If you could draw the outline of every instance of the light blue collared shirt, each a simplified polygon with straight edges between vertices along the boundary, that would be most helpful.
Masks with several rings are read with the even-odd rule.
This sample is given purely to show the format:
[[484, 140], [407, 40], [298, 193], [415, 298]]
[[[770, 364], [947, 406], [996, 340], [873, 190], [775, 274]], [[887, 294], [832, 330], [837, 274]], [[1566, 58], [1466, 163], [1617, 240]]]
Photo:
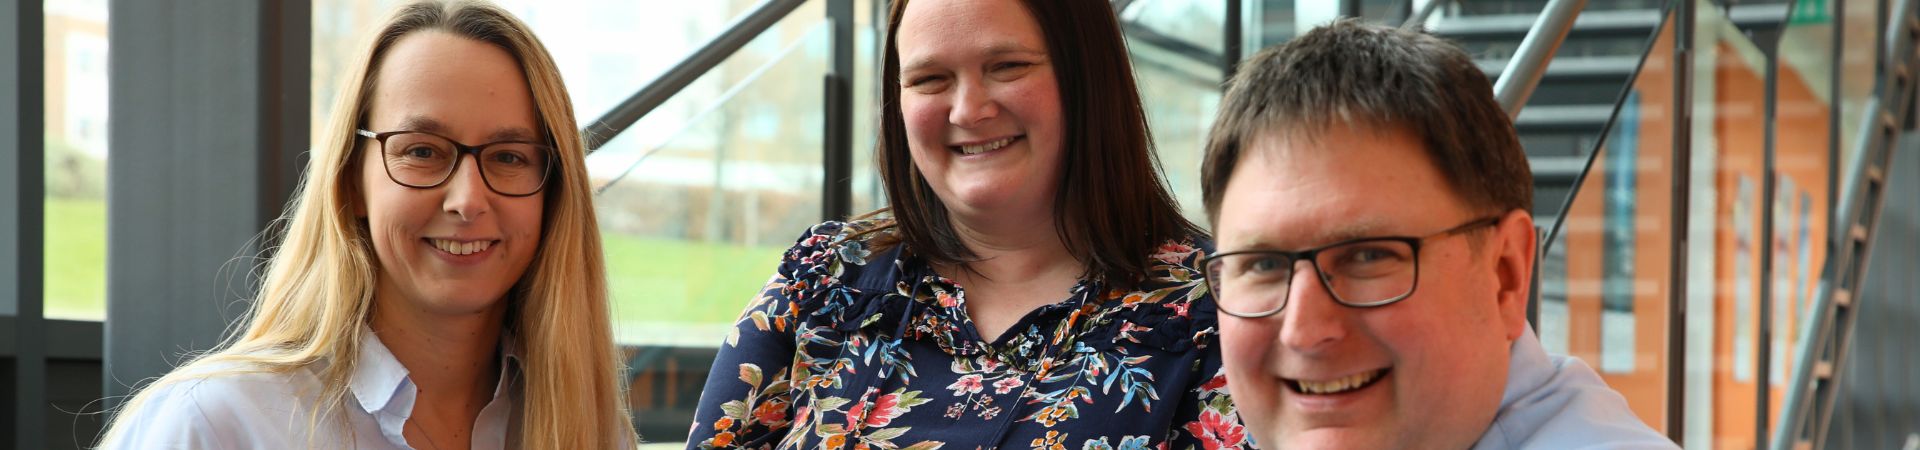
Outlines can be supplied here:
[[1507, 384], [1496, 419], [1473, 448], [1477, 450], [1528, 449], [1679, 449], [1677, 445], [1643, 423], [1629, 408], [1624, 398], [1610, 387], [1588, 366], [1577, 358], [1547, 354], [1530, 328], [1512, 346]]
[[[323, 388], [320, 377], [325, 361], [283, 373], [252, 373], [223, 375], [183, 381], [154, 389], [143, 408], [118, 423], [125, 434], [102, 448], [177, 449], [336, 448], [375, 449], [411, 449], [402, 433], [417, 399], [418, 390], [406, 369], [370, 330], [362, 329], [361, 350], [348, 381], [348, 397], [341, 407], [314, 417], [315, 411], [326, 407], [315, 399]], [[473, 425], [472, 449], [498, 450], [517, 440], [521, 421], [515, 411], [522, 403], [517, 351], [512, 339], [502, 337], [501, 373], [492, 398], [483, 409]]]

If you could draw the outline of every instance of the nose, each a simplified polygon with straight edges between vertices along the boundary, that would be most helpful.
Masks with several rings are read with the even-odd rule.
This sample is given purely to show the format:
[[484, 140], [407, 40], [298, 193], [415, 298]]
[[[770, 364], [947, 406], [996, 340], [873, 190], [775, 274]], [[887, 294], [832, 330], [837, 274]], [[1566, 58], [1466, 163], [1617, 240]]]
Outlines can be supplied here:
[[1288, 298], [1284, 308], [1280, 313], [1282, 324], [1280, 334], [1281, 343], [1293, 351], [1305, 354], [1313, 354], [1325, 352], [1346, 337], [1353, 308], [1338, 304], [1320, 277], [1317, 267], [1309, 262], [1299, 261], [1288, 288]]
[[978, 125], [997, 116], [999, 108], [987, 91], [984, 85], [976, 81], [971, 83], [961, 83], [955, 94], [955, 101], [950, 111], [949, 122], [953, 125], [968, 128]]
[[446, 192], [443, 201], [444, 212], [456, 215], [464, 222], [470, 222], [489, 212], [489, 197], [491, 192], [481, 174], [478, 156], [462, 155], [461, 159], [471, 157], [472, 161], [462, 161], [444, 185]]

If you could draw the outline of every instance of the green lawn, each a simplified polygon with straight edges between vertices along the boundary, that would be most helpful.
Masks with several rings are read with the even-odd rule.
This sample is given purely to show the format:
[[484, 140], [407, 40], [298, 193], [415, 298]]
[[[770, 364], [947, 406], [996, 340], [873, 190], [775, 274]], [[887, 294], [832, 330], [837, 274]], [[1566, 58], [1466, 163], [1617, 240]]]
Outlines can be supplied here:
[[45, 245], [44, 250], [45, 316], [50, 318], [84, 320], [101, 320], [104, 316], [104, 301], [106, 290], [106, 212], [104, 199], [64, 199], [48, 198], [45, 208]]
[[615, 321], [633, 323], [714, 324], [730, 324], [773, 273], [784, 247], [753, 247], [634, 237], [615, 234], [603, 234], [610, 289], [614, 300]]
[[[607, 234], [603, 236], [616, 321], [624, 324], [699, 325], [722, 328], [730, 323], [775, 270], [782, 247], [751, 247]], [[103, 318], [106, 287], [106, 217], [104, 200], [49, 199], [46, 208], [46, 315], [52, 318], [99, 320]]]

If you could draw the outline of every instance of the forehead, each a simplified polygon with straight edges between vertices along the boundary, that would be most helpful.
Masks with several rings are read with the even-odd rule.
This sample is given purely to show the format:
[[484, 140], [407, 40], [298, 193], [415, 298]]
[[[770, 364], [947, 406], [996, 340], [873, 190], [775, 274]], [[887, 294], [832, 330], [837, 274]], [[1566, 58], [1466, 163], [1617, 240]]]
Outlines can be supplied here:
[[1468, 216], [1465, 206], [1442, 177], [1418, 136], [1403, 129], [1336, 125], [1314, 134], [1261, 132], [1247, 142], [1223, 195], [1216, 233], [1221, 252], [1255, 248], [1290, 249], [1304, 248], [1351, 238], [1431, 232]]
[[1037, 20], [1019, 0], [917, 0], [909, 2], [902, 14], [897, 40], [903, 68], [947, 57], [952, 53], [1031, 51], [1046, 52], [1045, 37]]
[[538, 129], [533, 96], [516, 59], [505, 50], [495, 45], [438, 31], [422, 31], [407, 35], [394, 42], [379, 63], [366, 126], [379, 132], [431, 125], [432, 131], [469, 143], [482, 142], [505, 131]]

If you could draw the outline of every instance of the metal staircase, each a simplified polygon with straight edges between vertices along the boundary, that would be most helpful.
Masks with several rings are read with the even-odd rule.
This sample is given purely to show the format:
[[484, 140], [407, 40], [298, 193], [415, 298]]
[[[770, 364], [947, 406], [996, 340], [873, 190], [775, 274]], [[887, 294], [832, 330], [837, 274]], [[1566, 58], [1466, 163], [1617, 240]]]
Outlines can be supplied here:
[[1849, 164], [1836, 216], [1836, 229], [1829, 244], [1831, 253], [1804, 337], [1795, 350], [1797, 364], [1782, 411], [1782, 420], [1771, 442], [1775, 450], [1811, 449], [1826, 442], [1842, 388], [1841, 370], [1846, 364], [1860, 303], [1865, 299], [1860, 294], [1885, 198], [1892, 151], [1913, 119], [1916, 71], [1920, 69], [1920, 50], [1914, 43], [1920, 39], [1920, 20], [1913, 0], [1899, 0], [1891, 4], [1877, 95], [1868, 105], [1868, 119], [1862, 123], [1860, 145]]

